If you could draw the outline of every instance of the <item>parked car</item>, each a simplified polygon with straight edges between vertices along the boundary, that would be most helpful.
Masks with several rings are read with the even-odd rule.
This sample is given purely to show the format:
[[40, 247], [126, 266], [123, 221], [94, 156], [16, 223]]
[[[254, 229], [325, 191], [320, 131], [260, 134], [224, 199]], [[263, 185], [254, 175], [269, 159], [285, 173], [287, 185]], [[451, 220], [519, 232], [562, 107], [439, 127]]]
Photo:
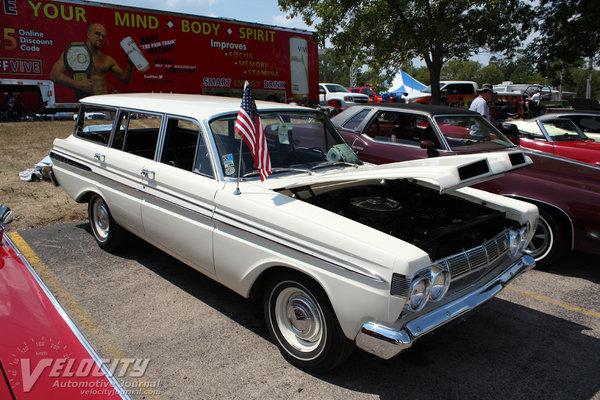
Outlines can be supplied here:
[[376, 93], [371, 86], [364, 86], [360, 87], [352, 87], [348, 88], [349, 91], [353, 93], [361, 93], [367, 95], [369, 98], [369, 102], [372, 103], [380, 103], [384, 102], [382, 96]]
[[354, 93], [350, 92], [348, 89], [341, 85], [333, 83], [319, 83], [319, 97], [320, 105], [332, 107], [342, 111], [345, 108], [356, 103], [368, 103], [370, 98], [366, 94]]
[[557, 118], [563, 118], [571, 120], [587, 137], [600, 143], [600, 110], [572, 110], [568, 109], [562, 110], [554, 110], [550, 109], [548, 114]]
[[[440, 156], [524, 150], [509, 141], [505, 136], [478, 114], [465, 110], [414, 104], [353, 106], [332, 119], [346, 141], [363, 161], [378, 164]], [[600, 168], [565, 158], [541, 152], [527, 150], [526, 154], [534, 161], [533, 167], [474, 186], [494, 193], [527, 201], [539, 206], [540, 220], [534, 239], [526, 250], [541, 265], [548, 265], [571, 249], [600, 253]]]
[[[553, 114], [547, 114], [528, 120], [517, 120], [511, 121], [504, 126], [508, 128], [511, 124], [516, 126], [518, 130], [511, 134], [507, 135], [512, 142], [523, 147], [550, 153], [577, 160], [594, 165], [600, 166], [600, 144], [586, 136], [570, 119], [564, 118], [559, 118]], [[509, 128], [504, 132], [510, 132]]]
[[5, 399], [129, 399], [128, 395], [75, 325], [27, 260], [21, 253], [6, 233], [4, 224], [9, 222], [12, 217], [11, 211], [0, 205], [0, 327], [0, 362], [2, 373], [0, 377], [0, 398]]
[[[102, 109], [115, 116], [111, 131], [85, 133], [86, 124], [96, 122], [78, 118], [74, 133], [66, 139], [56, 139], [51, 153], [56, 181], [77, 202], [88, 202], [90, 227], [100, 248], [111, 250], [124, 243], [123, 229], [132, 232], [245, 297], [262, 296], [267, 327], [283, 356], [297, 366], [319, 372], [335, 367], [348, 356], [354, 345], [386, 359], [411, 346], [415, 340], [477, 307], [498, 293], [509, 281], [535, 265], [532, 257], [521, 253], [533, 235], [538, 216], [536, 206], [464, 186], [530, 165], [532, 160], [518, 152], [503, 152], [375, 166], [362, 164], [322, 112], [289, 104], [257, 102], [274, 173], [262, 182], [248, 150], [235, 131], [240, 100], [207, 96], [156, 94], [119, 94], [83, 98], [80, 113]], [[128, 118], [136, 112], [141, 118]]]

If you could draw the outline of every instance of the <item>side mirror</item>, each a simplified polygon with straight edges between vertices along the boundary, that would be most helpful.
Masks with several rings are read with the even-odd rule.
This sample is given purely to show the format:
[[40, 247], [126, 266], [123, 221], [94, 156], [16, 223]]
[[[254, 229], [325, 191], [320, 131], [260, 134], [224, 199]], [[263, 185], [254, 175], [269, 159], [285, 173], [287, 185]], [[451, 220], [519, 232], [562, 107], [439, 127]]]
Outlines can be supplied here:
[[427, 152], [428, 157], [435, 157], [439, 156], [439, 152], [437, 151], [436, 146], [434, 142], [430, 140], [425, 140], [421, 141], [420, 146], [421, 149], [425, 149]]
[[509, 123], [502, 123], [500, 126], [500, 130], [506, 135], [508, 136], [517, 137], [519, 136], [519, 132], [518, 128], [515, 124]]

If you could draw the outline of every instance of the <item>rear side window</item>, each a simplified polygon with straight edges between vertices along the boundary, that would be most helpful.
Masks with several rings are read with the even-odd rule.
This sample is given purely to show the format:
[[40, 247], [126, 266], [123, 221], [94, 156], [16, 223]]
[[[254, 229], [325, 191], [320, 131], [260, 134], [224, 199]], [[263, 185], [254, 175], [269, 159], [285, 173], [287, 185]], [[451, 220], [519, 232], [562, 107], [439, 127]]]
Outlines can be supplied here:
[[154, 157], [157, 145], [159, 132], [162, 121], [162, 116], [155, 114], [135, 112], [125, 111], [121, 112], [116, 131], [110, 146], [148, 159], [154, 159]]
[[168, 117], [162, 153], [160, 162], [178, 168], [188, 171], [193, 171], [202, 175], [213, 177], [214, 176], [209, 154], [203, 137], [200, 128], [195, 122], [183, 119], [172, 117]]
[[344, 123], [343, 127], [347, 129], [356, 130], [371, 111], [371, 109], [366, 109], [361, 111], [345, 123]]
[[76, 124], [75, 136], [98, 143], [98, 144], [107, 145], [109, 141], [116, 114], [116, 110], [109, 108], [105, 108], [82, 105], [79, 111]]

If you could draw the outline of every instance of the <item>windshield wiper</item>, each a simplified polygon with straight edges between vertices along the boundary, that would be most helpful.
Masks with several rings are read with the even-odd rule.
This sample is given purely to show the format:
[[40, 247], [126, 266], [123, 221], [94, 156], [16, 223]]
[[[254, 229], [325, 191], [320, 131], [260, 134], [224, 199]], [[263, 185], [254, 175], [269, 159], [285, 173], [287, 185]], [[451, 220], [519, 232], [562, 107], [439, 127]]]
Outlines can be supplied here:
[[[275, 174], [289, 172], [298, 172], [307, 173], [312, 176], [312, 172], [308, 169], [296, 168], [272, 168], [271, 174]], [[255, 176], [259, 176], [259, 172], [258, 170], [254, 170], [254, 171], [249, 172], [242, 175], [243, 178]]]
[[312, 170], [329, 167], [336, 166], [351, 166], [355, 168], [358, 168], [358, 164], [356, 163], [347, 162], [343, 161], [324, 161], [310, 168], [310, 170]]

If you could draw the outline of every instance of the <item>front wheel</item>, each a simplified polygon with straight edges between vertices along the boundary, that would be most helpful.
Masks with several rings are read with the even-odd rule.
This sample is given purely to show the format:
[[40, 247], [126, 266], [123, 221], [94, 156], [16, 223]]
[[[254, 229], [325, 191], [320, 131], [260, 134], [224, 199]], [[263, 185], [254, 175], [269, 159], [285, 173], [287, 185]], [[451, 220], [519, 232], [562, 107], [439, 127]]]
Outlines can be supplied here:
[[283, 355], [288, 361], [302, 369], [317, 372], [324, 372], [332, 369], [344, 361], [350, 354], [354, 346], [353, 342], [345, 337], [325, 295], [319, 286], [305, 276], [296, 273], [289, 276], [280, 276], [270, 281], [267, 285], [264, 297], [264, 309], [266, 322], [270, 333]]
[[540, 213], [538, 226], [530, 243], [525, 250], [525, 253], [531, 256], [536, 260], [536, 264], [540, 267], [544, 267], [559, 259], [565, 252], [567, 248], [567, 236], [561, 229], [560, 223], [554, 215], [542, 208], [539, 208]]
[[92, 232], [99, 247], [107, 251], [113, 251], [122, 246], [124, 233], [122, 228], [114, 221], [106, 203], [101, 196], [95, 194], [89, 199], [88, 206], [88, 217]]

